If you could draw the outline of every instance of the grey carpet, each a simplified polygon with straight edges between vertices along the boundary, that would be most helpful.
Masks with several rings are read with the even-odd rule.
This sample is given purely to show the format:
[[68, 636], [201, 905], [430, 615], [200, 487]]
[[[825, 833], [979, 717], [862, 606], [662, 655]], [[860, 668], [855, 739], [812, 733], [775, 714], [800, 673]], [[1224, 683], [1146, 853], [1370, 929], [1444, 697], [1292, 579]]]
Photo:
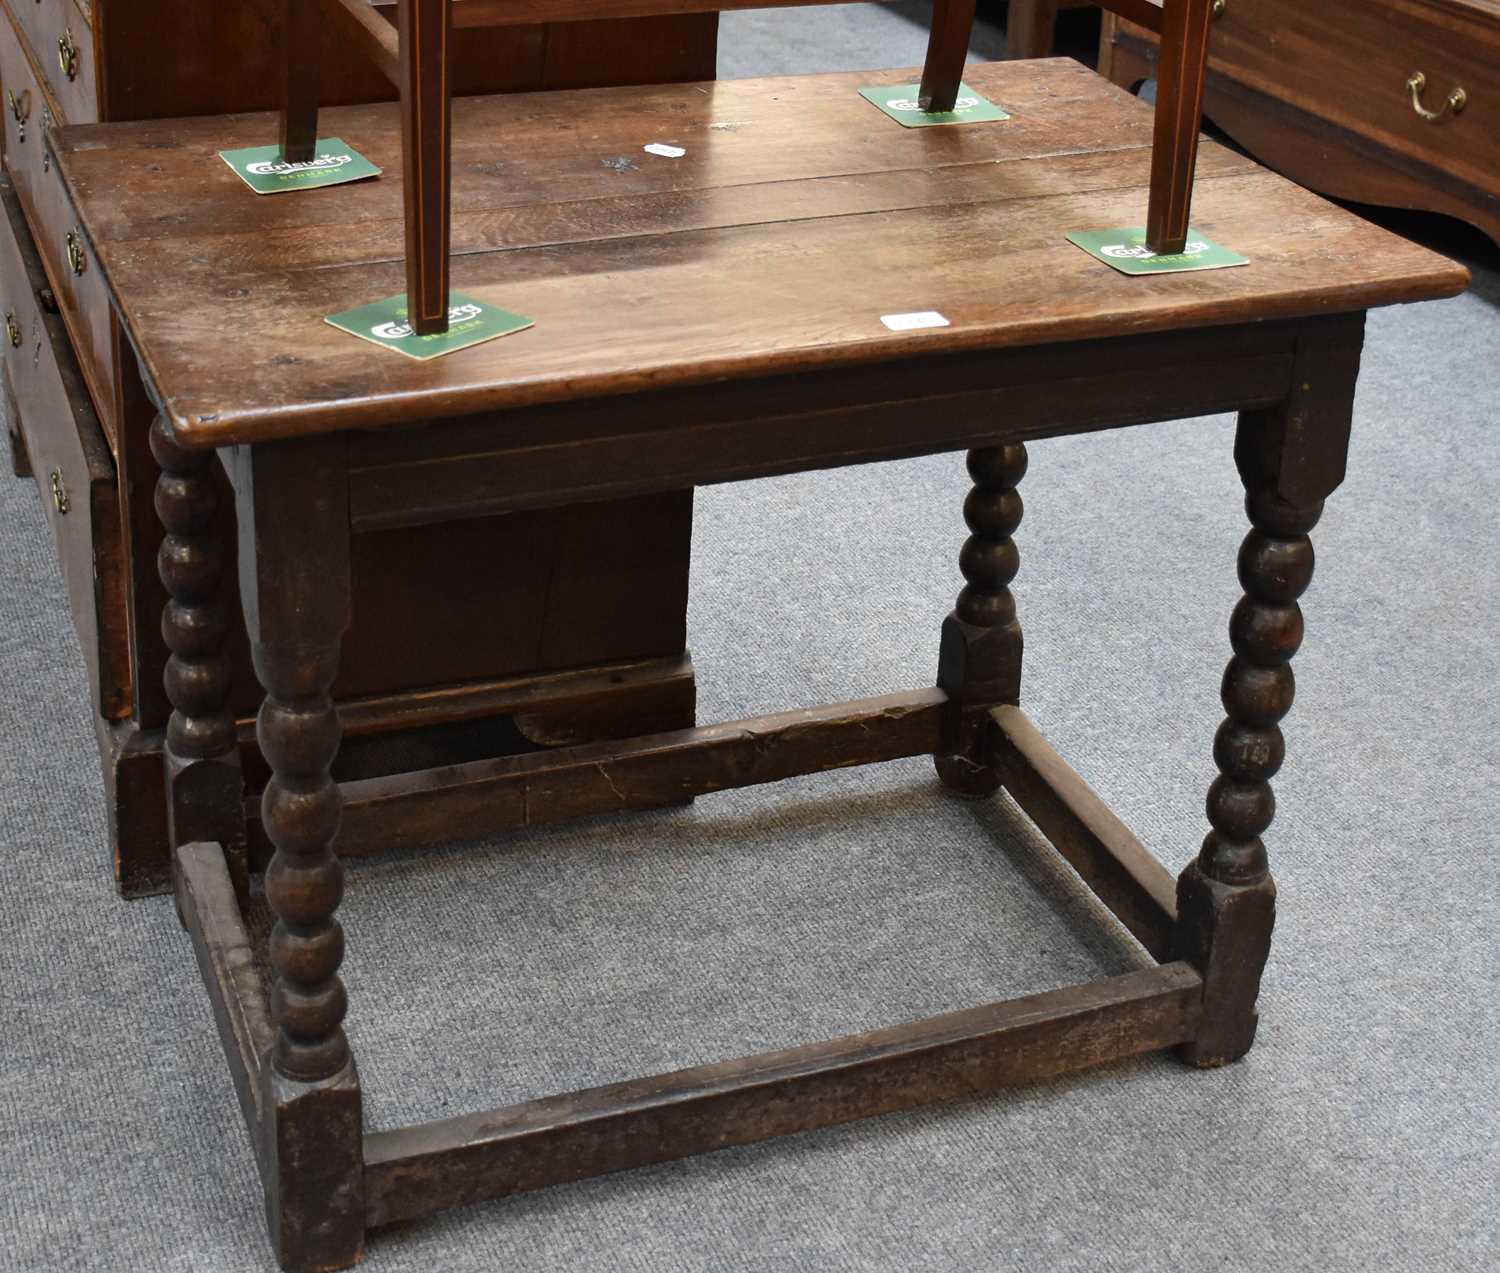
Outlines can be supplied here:
[[[1500, 1243], [1496, 860], [1500, 769], [1500, 532], [1496, 504], [1500, 268], [1491, 249], [1468, 296], [1372, 317], [1349, 479], [1314, 536], [1320, 553], [1271, 848], [1283, 898], [1256, 1051], [1240, 1066], [1196, 1074], [1165, 1058], [475, 1207], [373, 1239], [370, 1270], [1310, 1270], [1494, 1268]], [[910, 762], [713, 797], [668, 814], [601, 819], [369, 863], [353, 871], [345, 907], [352, 1035], [375, 1128], [886, 1024], [1130, 968], [1140, 959], [1003, 798], [975, 807], [940, 795], [926, 763]], [[191, 952], [166, 898], [124, 904], [112, 890], [83, 675], [33, 484], [0, 479], [0, 763], [0, 1268], [211, 1271], [269, 1269], [254, 1171]], [[1028, 637], [1028, 710], [1135, 830], [1175, 869], [1197, 848], [1243, 519], [1226, 418], [1034, 445], [1017, 590]], [[704, 721], [932, 683], [937, 625], [955, 595], [963, 460], [953, 456], [709, 489], [698, 494], [691, 629]], [[920, 59], [922, 33], [874, 10], [725, 17], [726, 72], [908, 64]]]

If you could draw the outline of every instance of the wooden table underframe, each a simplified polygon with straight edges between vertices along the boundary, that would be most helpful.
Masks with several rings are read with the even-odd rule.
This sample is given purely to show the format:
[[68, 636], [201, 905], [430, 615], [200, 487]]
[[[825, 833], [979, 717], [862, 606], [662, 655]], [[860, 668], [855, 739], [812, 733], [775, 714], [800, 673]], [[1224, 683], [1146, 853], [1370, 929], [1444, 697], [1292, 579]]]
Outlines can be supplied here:
[[[1196, 224], [1253, 258], [1250, 268], [1127, 280], [1062, 240], [1065, 227], [1126, 225], [1144, 209], [1150, 112], [1070, 62], [969, 67], [965, 79], [1013, 111], [1004, 129], [898, 129], [859, 100], [853, 75], [466, 102], [469, 119], [507, 129], [506, 182], [493, 179], [494, 135], [472, 138], [457, 234], [466, 286], [524, 296], [536, 328], [429, 364], [371, 351], [321, 321], [392, 280], [393, 189], [355, 185], [337, 202], [253, 204], [211, 180], [171, 218], [158, 216], [162, 180], [186, 190], [223, 140], [192, 121], [65, 132], [58, 161], [161, 411], [153, 431], [166, 610], [170, 816], [178, 892], [261, 1169], [274, 1248], [286, 1270], [341, 1268], [359, 1258], [367, 1231], [465, 1203], [1022, 1082], [1166, 1047], [1194, 1065], [1223, 1065], [1249, 1050], [1275, 903], [1264, 847], [1303, 622], [1296, 602], [1313, 575], [1309, 532], [1343, 475], [1367, 308], [1460, 292], [1466, 273], [1210, 144], [1200, 152]], [[343, 1027], [341, 858], [581, 814], [651, 806], [818, 771], [927, 754], [957, 793], [982, 798], [1003, 786], [1159, 965], [1154, 969], [851, 1037], [392, 1131], [364, 1132], [358, 1077]], [[361, 532], [956, 450], [969, 452], [956, 607], [940, 626], [937, 687], [767, 717], [350, 783], [330, 779], [341, 731], [330, 692], [350, 614], [350, 541]], [[1041, 738], [1020, 710], [1022, 638], [1011, 593], [1029, 440], [1238, 411], [1235, 454], [1251, 526], [1237, 560], [1245, 597], [1233, 611], [1207, 840], [1175, 881]], [[252, 864], [222, 646], [230, 626], [215, 540], [216, 461], [237, 500], [239, 597], [265, 697], [257, 737], [270, 770], [260, 820], [275, 849], [264, 883], [277, 922], [263, 985], [241, 909]], [[642, 136], [685, 137], [689, 154], [672, 168], [615, 164]], [[896, 335], [877, 321], [904, 297], [945, 311], [948, 327]], [[344, 115], [378, 159], [394, 145], [376, 109]]]
[[[348, 434], [226, 448], [219, 453], [237, 495], [242, 590], [258, 670], [268, 694], [259, 741], [275, 775], [262, 816], [279, 853], [267, 892], [290, 927], [275, 958], [281, 975], [269, 992], [261, 984], [221, 843], [234, 838], [226, 755], [175, 757], [180, 911], [193, 939], [266, 1187], [273, 1242], [287, 1268], [331, 1267], [354, 1260], [368, 1230], [443, 1208], [1017, 1083], [1174, 1046], [1194, 1065], [1219, 1065], [1243, 1055], [1255, 1031], [1254, 1005], [1272, 927], [1274, 889], [1260, 839], [1274, 804], [1267, 783], [1282, 759], [1278, 721], [1292, 705], [1289, 660], [1302, 635], [1295, 598], [1311, 579], [1312, 550], [1306, 533], [1342, 479], [1364, 313], [1009, 350], [890, 364], [877, 401], [860, 401], [860, 377], [838, 370], [799, 377], [793, 397], [844, 402], [839, 410], [789, 411], [786, 379], [741, 387], [736, 419], [695, 430], [673, 473], [649, 441], [663, 420], [679, 418], [694, 393], [640, 398], [589, 445], [475, 451], [479, 423], [453, 422], [399, 435], [406, 463], [352, 463]], [[1158, 968], [883, 1030], [388, 1132], [363, 1132], [358, 1077], [341, 1024], [345, 994], [336, 974], [343, 936], [334, 917], [343, 874], [333, 843], [341, 791], [327, 775], [339, 743], [329, 691], [348, 617], [348, 546], [352, 534], [374, 522], [451, 520], [511, 508], [968, 448], [970, 530], [957, 609], [941, 625], [938, 688], [359, 784], [345, 793], [339, 856], [350, 857], [403, 842], [421, 820], [466, 837], [525, 822], [662, 803], [829, 769], [931, 753], [944, 783], [983, 797], [1003, 786], [1160, 966]], [[1010, 588], [1027, 441], [1042, 437], [1239, 410], [1235, 455], [1253, 526], [1239, 555], [1244, 597], [1230, 625], [1235, 654], [1223, 690], [1228, 717], [1214, 744], [1222, 771], [1208, 805], [1214, 827], [1197, 859], [1176, 882], [1053, 751], [1018, 708], [1022, 641]], [[157, 425], [170, 562], [197, 562], [209, 555], [212, 453], [176, 447], [164, 417]], [[198, 632], [216, 582], [209, 568], [169, 570], [168, 622]], [[182, 737], [212, 734], [213, 716], [178, 712]]]

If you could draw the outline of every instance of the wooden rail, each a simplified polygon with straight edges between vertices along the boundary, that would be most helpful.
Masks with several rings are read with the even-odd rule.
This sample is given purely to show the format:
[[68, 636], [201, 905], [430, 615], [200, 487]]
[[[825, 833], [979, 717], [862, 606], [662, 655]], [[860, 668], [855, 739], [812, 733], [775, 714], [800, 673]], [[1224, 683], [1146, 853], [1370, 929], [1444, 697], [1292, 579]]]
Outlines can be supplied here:
[[400, 69], [399, 35], [396, 28], [381, 15], [381, 11], [364, 0], [337, 0], [338, 6], [351, 21], [347, 31], [364, 49], [377, 67], [393, 85], [399, 85]]
[[617, 741], [608, 741], [343, 784], [344, 810], [338, 850], [341, 857], [357, 857], [401, 846], [472, 837], [494, 831], [596, 813], [659, 806], [716, 791], [774, 782], [786, 777], [937, 752], [941, 744], [948, 698], [941, 690], [929, 689]]
[[1161, 961], [1171, 956], [1176, 912], [1176, 881], [1170, 871], [1149, 852], [1046, 741], [1017, 706], [1003, 706], [992, 711], [991, 759], [1000, 773], [1002, 784], [1089, 888], [1154, 957]]
[[177, 900], [182, 920], [190, 936], [211, 1005], [251, 1143], [259, 1162], [261, 1146], [261, 1059], [275, 1038], [270, 1009], [221, 846], [213, 843], [191, 843], [177, 849]]
[[1196, 1032], [1203, 981], [1189, 965], [1174, 963], [1089, 984], [961, 1011], [886, 1030], [555, 1096], [482, 1113], [364, 1136], [366, 1223], [372, 1228], [487, 1199], [835, 1124], [1066, 1073], [1190, 1040]]

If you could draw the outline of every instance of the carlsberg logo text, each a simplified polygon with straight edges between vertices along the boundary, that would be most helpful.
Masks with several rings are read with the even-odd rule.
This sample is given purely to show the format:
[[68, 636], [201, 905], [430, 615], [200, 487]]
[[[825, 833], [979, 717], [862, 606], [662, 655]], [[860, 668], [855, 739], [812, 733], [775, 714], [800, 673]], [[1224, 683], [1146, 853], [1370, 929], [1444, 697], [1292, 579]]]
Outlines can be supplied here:
[[257, 162], [246, 165], [246, 171], [252, 175], [269, 176], [331, 170], [353, 163], [353, 156], [348, 154], [321, 154], [312, 161], [297, 163], [289, 163], [279, 160]]
[[[922, 108], [916, 99], [894, 98], [887, 103], [890, 108], [901, 111], [919, 112]], [[971, 96], [957, 98], [950, 113], [956, 113], [975, 108], [979, 103], [979, 98]]]
[[[373, 336], [383, 340], [401, 340], [413, 335], [413, 329], [409, 322], [401, 321], [379, 323], [370, 329]], [[483, 312], [482, 306], [471, 303], [451, 307], [448, 314], [450, 328], [454, 325], [479, 317]]]
[[[1138, 259], [1143, 260], [1156, 258], [1157, 254], [1144, 245], [1135, 245], [1118, 244], [1102, 246], [1099, 250], [1103, 255], [1119, 259]], [[1176, 255], [1188, 257], [1199, 255], [1209, 250], [1209, 243], [1200, 240], [1187, 243], [1182, 252]]]

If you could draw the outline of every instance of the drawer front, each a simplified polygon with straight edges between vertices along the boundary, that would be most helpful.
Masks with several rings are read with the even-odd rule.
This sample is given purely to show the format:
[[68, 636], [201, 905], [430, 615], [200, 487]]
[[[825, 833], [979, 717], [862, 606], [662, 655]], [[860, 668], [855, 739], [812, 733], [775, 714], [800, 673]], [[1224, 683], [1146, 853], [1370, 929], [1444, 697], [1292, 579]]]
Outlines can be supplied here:
[[55, 537], [61, 568], [96, 707], [107, 720], [128, 717], [131, 703], [124, 558], [115, 464], [73, 357], [60, 317], [48, 311], [49, 288], [17, 200], [8, 183], [0, 183], [4, 214], [0, 219], [0, 302], [9, 321], [3, 334], [4, 366], [15, 413], [28, 450], [37, 488]]
[[37, 65], [70, 122], [96, 122], [98, 117], [97, 68], [91, 20], [70, 0], [7, 0], [19, 18]]
[[35, 69], [26, 52], [24, 36], [11, 21], [0, 19], [0, 80], [4, 101], [4, 143], [5, 165], [24, 205], [30, 210], [39, 207], [39, 193], [43, 177], [51, 175], [51, 162], [46, 145], [47, 128], [54, 123], [71, 122], [65, 117], [61, 118], [49, 92], [41, 89]]
[[4, 0], [5, 5], [11, 12], [26, 41], [35, 50], [45, 49], [44, 41], [50, 27], [56, 24], [49, 10], [73, 9], [72, 0]]
[[21, 45], [18, 32], [9, 22], [0, 21], [0, 86], [5, 98], [5, 163], [34, 234], [84, 376], [107, 438], [116, 444], [114, 346], [111, 338], [109, 301], [103, 279], [82, 236], [48, 148], [47, 126], [71, 122], [71, 117], [52, 101]]
[[[1418, 162], [1438, 168], [1472, 187], [1494, 189], [1500, 164], [1500, 12], [1448, 0], [1280, 0], [1231, 0], [1215, 26], [1211, 51], [1215, 67], [1239, 81]], [[1437, 120], [1425, 120], [1414, 107], [1407, 81], [1417, 71], [1425, 77], [1421, 108], [1442, 113]], [[1467, 99], [1460, 113], [1445, 108], [1446, 98], [1460, 87]]]

